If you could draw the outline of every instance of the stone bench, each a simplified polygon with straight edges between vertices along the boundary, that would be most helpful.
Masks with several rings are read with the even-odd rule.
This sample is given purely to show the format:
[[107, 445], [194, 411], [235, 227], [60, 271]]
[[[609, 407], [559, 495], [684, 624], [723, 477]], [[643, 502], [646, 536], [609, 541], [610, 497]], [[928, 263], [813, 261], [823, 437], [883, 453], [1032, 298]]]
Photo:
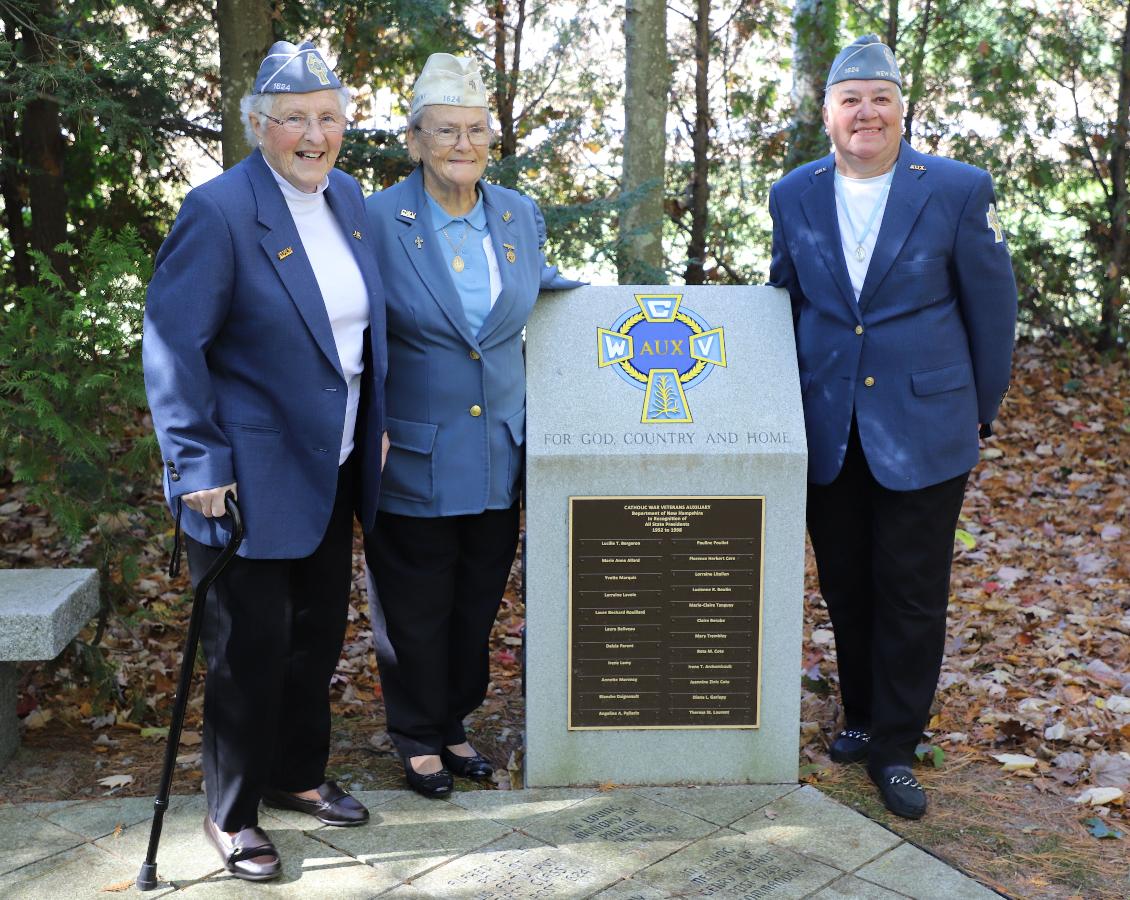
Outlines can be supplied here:
[[99, 585], [97, 569], [8, 569], [0, 571], [0, 767], [14, 754], [19, 742], [19, 722], [16, 714], [18, 662], [55, 659], [99, 608]]

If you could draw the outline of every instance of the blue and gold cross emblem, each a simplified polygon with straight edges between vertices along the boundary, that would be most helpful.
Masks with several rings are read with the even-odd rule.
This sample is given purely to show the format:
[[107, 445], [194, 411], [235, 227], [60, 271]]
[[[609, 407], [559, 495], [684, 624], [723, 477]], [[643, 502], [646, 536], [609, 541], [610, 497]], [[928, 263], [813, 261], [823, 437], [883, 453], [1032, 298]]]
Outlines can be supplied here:
[[635, 298], [639, 309], [631, 309], [622, 314], [609, 329], [598, 328], [598, 367], [612, 367], [623, 380], [645, 392], [641, 422], [645, 424], [688, 423], [693, 421], [685, 391], [702, 383], [714, 367], [726, 367], [726, 356], [723, 327], [713, 328], [691, 309], [681, 306], [682, 294], [636, 294]]

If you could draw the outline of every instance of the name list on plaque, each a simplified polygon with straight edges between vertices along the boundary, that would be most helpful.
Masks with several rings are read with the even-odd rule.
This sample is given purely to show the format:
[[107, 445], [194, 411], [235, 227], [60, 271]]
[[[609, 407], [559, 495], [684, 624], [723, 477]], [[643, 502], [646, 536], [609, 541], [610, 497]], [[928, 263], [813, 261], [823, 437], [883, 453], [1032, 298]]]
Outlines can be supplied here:
[[755, 728], [758, 724], [764, 504], [763, 497], [571, 497], [570, 502], [570, 665], [569, 728]]

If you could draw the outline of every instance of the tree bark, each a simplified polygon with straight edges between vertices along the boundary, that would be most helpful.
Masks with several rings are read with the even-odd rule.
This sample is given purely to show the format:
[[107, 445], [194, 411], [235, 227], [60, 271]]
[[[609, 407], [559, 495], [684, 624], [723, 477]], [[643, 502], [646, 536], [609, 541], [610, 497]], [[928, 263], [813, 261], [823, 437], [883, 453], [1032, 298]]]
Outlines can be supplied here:
[[[28, 253], [28, 237], [24, 221], [24, 199], [27, 193], [27, 187], [20, 162], [18, 124], [18, 115], [14, 112], [3, 112], [0, 118], [0, 192], [4, 205], [4, 226], [7, 231], [13, 254], [11, 268], [12, 282], [17, 288], [29, 286], [32, 281], [31, 265]], [[5, 37], [10, 46], [15, 46], [17, 38], [15, 23], [10, 18], [5, 20]], [[2, 98], [6, 104], [15, 99], [6, 91]]]
[[[514, 5], [517, 9], [517, 20], [515, 25], [510, 59], [507, 58], [507, 25], [506, 16], [510, 6], [507, 0], [495, 0], [492, 9], [492, 18], [494, 22], [494, 106], [498, 119], [500, 158], [505, 159], [515, 156], [517, 152], [517, 122], [515, 111], [521, 56], [521, 45], [526, 15], [526, 0], [514, 0]], [[509, 176], [514, 174], [509, 166], [503, 169]]]
[[829, 142], [824, 132], [822, 113], [824, 86], [829, 69], [838, 51], [839, 0], [796, 0], [793, 9], [793, 80], [791, 93], [793, 116], [789, 145], [786, 157], [786, 168], [790, 169], [826, 154], [829, 149]]
[[626, 67], [625, 90], [625, 126], [621, 191], [625, 195], [633, 195], [632, 203], [622, 211], [620, 222], [621, 247], [618, 256], [619, 283], [644, 283], [665, 281], [662, 230], [664, 218], [663, 198], [666, 144], [666, 117], [669, 97], [670, 71], [666, 47], [666, 0], [625, 0]]
[[902, 73], [905, 109], [904, 118], [904, 138], [910, 143], [913, 123], [918, 102], [924, 93], [923, 74], [926, 46], [930, 31], [930, 24], [933, 13], [933, 0], [926, 0], [920, 12], [916, 43], [909, 57], [909, 66]]
[[[31, 221], [28, 237], [29, 248], [45, 253], [66, 281], [68, 273], [65, 258], [55, 251], [55, 247], [67, 239], [67, 199], [64, 181], [65, 140], [62, 132], [58, 103], [53, 99], [38, 97], [28, 103], [24, 112], [20, 137], [20, 157], [25, 167]], [[57, 43], [49, 32], [53, 26], [56, 13], [55, 0], [40, 0], [35, 11], [27, 10], [31, 21], [22, 28], [24, 46], [29, 65], [46, 65], [57, 51]]]
[[221, 136], [223, 167], [227, 169], [246, 157], [252, 148], [246, 141], [239, 103], [242, 97], [251, 91], [260, 64], [273, 42], [270, 0], [218, 0], [216, 11], [220, 58], [222, 132]]
[[684, 278], [686, 284], [703, 284], [705, 280], [704, 271], [708, 217], [709, 179], [709, 130], [710, 126], [709, 89], [710, 34], [709, 17], [711, 5], [709, 0], [697, 0], [695, 55], [695, 83], [696, 113], [692, 141], [693, 163], [691, 186], [691, 228], [688, 246], [688, 262]]
[[1127, 266], [1130, 261], [1130, 235], [1128, 231], [1128, 206], [1130, 202], [1130, 185], [1127, 180], [1130, 167], [1130, 6], [1127, 6], [1117, 59], [1119, 63], [1119, 85], [1116, 116], [1111, 142], [1110, 165], [1112, 188], [1108, 201], [1111, 221], [1111, 257], [1103, 292], [1098, 345], [1100, 349], [1112, 349], [1116, 346], [1120, 328], [1123, 303], [1123, 285], [1127, 278]]

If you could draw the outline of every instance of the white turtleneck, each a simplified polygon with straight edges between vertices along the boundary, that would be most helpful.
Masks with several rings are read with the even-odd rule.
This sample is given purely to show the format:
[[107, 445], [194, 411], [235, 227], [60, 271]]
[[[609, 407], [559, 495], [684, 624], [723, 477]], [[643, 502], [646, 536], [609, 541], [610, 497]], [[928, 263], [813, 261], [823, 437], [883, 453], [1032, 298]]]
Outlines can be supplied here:
[[367, 288], [342, 227], [333, 214], [324, 196], [329, 180], [328, 175], [312, 194], [297, 189], [271, 168], [272, 172], [283, 194], [315, 276], [329, 319], [342, 370], [347, 386], [347, 406], [338, 464], [343, 464], [352, 452], [359, 400], [364, 333], [369, 324], [369, 302]]

